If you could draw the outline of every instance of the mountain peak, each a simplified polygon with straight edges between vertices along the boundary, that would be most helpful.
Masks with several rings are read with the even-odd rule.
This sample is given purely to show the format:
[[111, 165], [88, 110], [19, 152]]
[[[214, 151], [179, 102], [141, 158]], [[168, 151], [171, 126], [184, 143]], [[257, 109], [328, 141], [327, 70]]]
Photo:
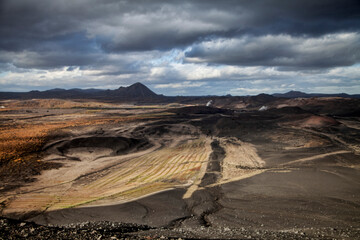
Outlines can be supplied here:
[[147, 87], [143, 84], [139, 82], [137, 82], [127, 87], [120, 87], [120, 88], [116, 90], [118, 94], [121, 94], [121, 96], [129, 98], [153, 98], [158, 96], [157, 94], [152, 91]]
[[146, 87], [145, 85], [139, 82], [137, 82], [133, 84], [129, 87], [133, 86], [137, 86]]
[[145, 85], [139, 82], [137, 82], [131, 85], [126, 87], [122, 87], [122, 86], [117, 89], [124, 89], [133, 88], [137, 88], [142, 87], [147, 88]]
[[287, 94], [292, 93], [299, 93], [304, 94], [304, 92], [292, 90], [288, 92], [287, 93]]
[[286, 93], [277, 93], [273, 94], [273, 96], [278, 97], [293, 98], [297, 98], [308, 97], [308, 94], [304, 93], [305, 92], [290, 90], [292, 91], [290, 91]]

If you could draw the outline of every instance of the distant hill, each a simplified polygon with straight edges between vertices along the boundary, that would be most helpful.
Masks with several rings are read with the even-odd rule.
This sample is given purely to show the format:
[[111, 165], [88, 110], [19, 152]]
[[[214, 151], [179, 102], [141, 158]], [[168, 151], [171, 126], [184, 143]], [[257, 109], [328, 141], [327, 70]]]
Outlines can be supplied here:
[[276, 93], [271, 95], [275, 97], [290, 98], [302, 98], [321, 97], [336, 97], [353, 98], [360, 98], [360, 94], [353, 95], [345, 94], [347, 93], [331, 94], [312, 93], [310, 93], [310, 94], [298, 91], [290, 91], [286, 93]]
[[67, 90], [59, 88], [52, 89], [44, 91], [17, 92], [0, 92], [0, 99], [45, 99], [49, 98], [72, 99], [94, 99], [109, 100], [132, 101], [161, 100], [164, 96], [156, 94], [144, 85], [140, 83], [136, 83], [132, 85], [127, 87], [121, 87], [117, 89], [113, 90], [89, 89], [71, 89]]
[[128, 87], [121, 87], [113, 91], [113, 93], [119, 96], [121, 96], [129, 98], [156, 98], [159, 96], [144, 85], [141, 83], [138, 82]]
[[66, 89], [57, 88], [44, 91], [35, 90], [28, 92], [0, 92], [0, 99], [21, 99], [25, 100], [30, 99], [48, 99], [52, 98], [63, 99], [89, 99], [106, 101], [125, 102], [154, 103], [169, 103], [174, 102], [188, 104], [205, 104], [211, 100], [215, 101], [218, 106], [226, 107], [241, 102], [250, 107], [258, 107], [276, 101], [280, 98], [300, 98], [325, 97], [360, 98], [360, 95], [349, 95], [344, 93], [336, 94], [319, 94], [315, 93], [309, 94], [297, 91], [292, 91], [285, 93], [276, 93], [271, 95], [267, 94], [260, 94], [256, 96], [246, 96], [242, 97], [238, 96], [181, 96], [171, 97], [157, 94], [152, 91], [142, 83], [138, 82], [128, 87], [120, 87], [114, 90], [90, 89], [83, 89], [75, 88], [66, 90]]

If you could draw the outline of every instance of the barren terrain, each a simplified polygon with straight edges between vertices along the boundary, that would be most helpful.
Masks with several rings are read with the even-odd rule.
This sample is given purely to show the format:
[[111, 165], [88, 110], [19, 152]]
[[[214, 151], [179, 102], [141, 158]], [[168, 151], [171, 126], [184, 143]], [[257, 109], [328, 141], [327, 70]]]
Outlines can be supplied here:
[[[1, 205], [1, 216], [30, 221], [40, 224], [66, 227], [78, 227], [85, 222], [95, 224], [105, 221], [140, 226], [133, 233], [127, 232], [129, 238], [163, 237], [236, 239], [241, 238], [293, 238], [297, 239], [316, 238], [337, 238], [352, 239], [360, 237], [360, 118], [354, 112], [359, 110], [358, 101], [328, 98], [318, 100], [314, 98], [309, 100], [291, 99], [272, 102], [268, 111], [261, 111], [245, 102], [215, 102], [215, 106], [232, 106], [231, 109], [177, 104], [139, 105], [84, 101], [56, 100], [8, 100], [1, 103], [4, 108], [0, 109]], [[339, 103], [334, 110], [330, 107], [333, 102]]]

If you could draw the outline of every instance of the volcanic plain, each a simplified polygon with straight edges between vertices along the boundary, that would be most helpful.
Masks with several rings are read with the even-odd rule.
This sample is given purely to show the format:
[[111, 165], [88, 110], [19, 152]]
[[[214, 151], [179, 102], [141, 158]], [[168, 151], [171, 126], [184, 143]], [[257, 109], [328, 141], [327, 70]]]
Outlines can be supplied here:
[[[9, 224], [15, 219], [42, 229], [73, 229], [77, 227], [98, 229], [93, 227], [106, 222], [104, 229], [113, 223], [112, 231], [115, 237], [142, 238], [237, 239], [308, 239], [312, 238], [327, 239], [333, 238], [346, 239], [360, 238], [360, 134], [359, 99], [333, 98], [289, 99], [280, 98], [265, 100], [260, 97], [245, 100], [217, 98], [210, 107], [206, 107], [207, 99], [179, 103], [145, 104], [119, 103], [90, 100], [38, 99], [26, 100], [1, 100], [0, 119], [0, 198], [2, 222]], [[126, 232], [113, 230], [119, 224], [119, 229], [128, 224], [140, 226]], [[5, 229], [9, 233], [21, 237], [23, 233]], [[36, 231], [28, 233], [24, 230], [28, 237], [36, 239]], [[81, 239], [81, 234], [70, 237]], [[259, 110], [266, 103], [266, 108]], [[102, 234], [110, 239], [110, 235]]]

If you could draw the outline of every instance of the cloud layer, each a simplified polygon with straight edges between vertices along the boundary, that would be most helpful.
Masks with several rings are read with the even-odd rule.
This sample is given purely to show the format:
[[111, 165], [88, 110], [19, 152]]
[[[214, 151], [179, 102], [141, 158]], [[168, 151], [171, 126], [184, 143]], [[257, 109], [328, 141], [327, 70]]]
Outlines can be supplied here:
[[189, 1], [155, 1], [75, 0], [70, 3], [66, 1], [34, 0], [3, 0], [0, 4], [0, 86], [2, 90], [15, 91], [36, 89], [86, 87], [114, 88], [140, 81], [148, 85], [159, 93], [175, 95], [216, 94], [256, 94], [262, 92], [286, 91], [294, 89], [310, 92], [337, 92], [360, 93], [359, 81], [360, 73], [360, 5], [358, 1], [345, 0], [291, 1], [260, 0]]

